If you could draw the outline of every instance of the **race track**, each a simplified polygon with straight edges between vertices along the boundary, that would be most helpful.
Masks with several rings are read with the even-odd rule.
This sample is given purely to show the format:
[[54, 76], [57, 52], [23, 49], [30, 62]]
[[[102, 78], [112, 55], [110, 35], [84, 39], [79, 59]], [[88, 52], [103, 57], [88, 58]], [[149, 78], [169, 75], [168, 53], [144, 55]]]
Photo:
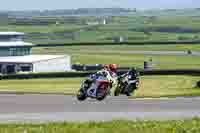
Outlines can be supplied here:
[[108, 97], [105, 101], [99, 102], [93, 99], [89, 99], [84, 102], [77, 101], [75, 97], [71, 96], [55, 95], [8, 95], [2, 94], [0, 97], [0, 123], [15, 122], [45, 122], [78, 121], [82, 122], [87, 121], [106, 121], [116, 119], [123, 119], [134, 120], [138, 119], [143, 120], [161, 120], [178, 119], [182, 119], [191, 118], [196, 116], [200, 116], [200, 97], [191, 98], [155, 99], [136, 99], [128, 100], [126, 96], [114, 97]]
[[[136, 54], [141, 55], [159, 55], [174, 56], [189, 56], [187, 55], [194, 56], [200, 56], [200, 52], [198, 51], [192, 51], [191, 55], [190, 53], [189, 55], [187, 51], [149, 51], [151, 50], [146, 51], [142, 50], [134, 51], [129, 50], [131, 51], [126, 50], [126, 51], [121, 50], [121, 51], [116, 50], [112, 51], [108, 50], [103, 50], [105, 51], [98, 51], [98, 53], [105, 54], [111, 54], [109, 53], [116, 54], [134, 54], [138, 55]], [[93, 54], [97, 53], [97, 51], [85, 50], [81, 50], [78, 52], [82, 53], [86, 53], [89, 54], [87, 53]]]

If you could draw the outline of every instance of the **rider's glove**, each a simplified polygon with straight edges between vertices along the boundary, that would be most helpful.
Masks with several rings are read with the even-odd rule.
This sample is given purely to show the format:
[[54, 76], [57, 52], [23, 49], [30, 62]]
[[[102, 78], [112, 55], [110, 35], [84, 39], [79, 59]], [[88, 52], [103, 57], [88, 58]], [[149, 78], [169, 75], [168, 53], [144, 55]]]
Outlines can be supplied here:
[[107, 77], [107, 73], [106, 72], [102, 72], [103, 76], [106, 77]]

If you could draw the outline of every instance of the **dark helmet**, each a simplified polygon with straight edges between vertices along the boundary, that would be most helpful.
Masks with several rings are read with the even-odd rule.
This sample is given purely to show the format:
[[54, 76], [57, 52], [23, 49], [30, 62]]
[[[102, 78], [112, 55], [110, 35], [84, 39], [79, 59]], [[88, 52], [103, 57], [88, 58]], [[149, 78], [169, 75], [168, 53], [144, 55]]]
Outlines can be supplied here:
[[131, 68], [132, 73], [133, 72], [136, 72], [137, 71], [136, 67], [135, 67]]
[[134, 67], [132, 68], [128, 71], [128, 74], [132, 74], [130, 75], [135, 74], [137, 73], [137, 69]]

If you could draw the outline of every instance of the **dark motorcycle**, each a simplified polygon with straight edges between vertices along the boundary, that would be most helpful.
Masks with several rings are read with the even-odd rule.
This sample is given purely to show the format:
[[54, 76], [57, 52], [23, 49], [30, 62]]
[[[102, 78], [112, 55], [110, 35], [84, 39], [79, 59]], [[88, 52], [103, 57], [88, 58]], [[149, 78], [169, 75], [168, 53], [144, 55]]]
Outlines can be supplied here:
[[139, 73], [135, 71], [131, 70], [130, 70], [125, 74], [123, 75], [118, 77], [118, 84], [116, 89], [115, 90], [114, 94], [115, 96], [119, 96], [120, 94], [124, 95], [131, 96], [131, 94], [133, 94], [135, 90], [137, 90], [139, 87]]
[[77, 95], [77, 99], [80, 101], [82, 101], [86, 99], [87, 97], [94, 98], [100, 101], [105, 99], [105, 97], [109, 94], [110, 90], [110, 82], [104, 77], [106, 76], [94, 74], [91, 77], [86, 80], [82, 83]]

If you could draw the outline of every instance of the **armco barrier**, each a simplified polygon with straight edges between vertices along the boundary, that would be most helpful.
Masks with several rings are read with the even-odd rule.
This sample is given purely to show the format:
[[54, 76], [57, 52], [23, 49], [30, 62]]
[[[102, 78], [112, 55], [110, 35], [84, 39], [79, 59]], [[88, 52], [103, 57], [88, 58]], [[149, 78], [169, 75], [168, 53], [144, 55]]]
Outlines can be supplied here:
[[[6, 75], [0, 75], [0, 79], [4, 80], [9, 79], [25, 79], [42, 78], [69, 78], [84, 77], [88, 76], [93, 73], [95, 73], [95, 71], [92, 71], [88, 72], [68, 72], [50, 73], [42, 73], [24, 74]], [[140, 71], [140, 75], [142, 76], [147, 75], [187, 75], [200, 76], [200, 70], [147, 70], [143, 71]], [[122, 74], [128, 71], [128, 68], [126, 71], [125, 69], [123, 70], [118, 71], [118, 74]]]

